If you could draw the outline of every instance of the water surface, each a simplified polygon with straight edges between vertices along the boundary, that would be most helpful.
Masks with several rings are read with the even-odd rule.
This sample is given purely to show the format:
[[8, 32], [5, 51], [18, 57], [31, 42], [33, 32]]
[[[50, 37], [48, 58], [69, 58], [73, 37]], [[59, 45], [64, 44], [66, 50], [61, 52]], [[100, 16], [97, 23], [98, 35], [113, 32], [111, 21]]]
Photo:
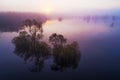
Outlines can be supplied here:
[[54, 33], [62, 34], [63, 36], [67, 38], [68, 42], [69, 43], [73, 41], [77, 41], [79, 45], [81, 54], [78, 67], [76, 69], [68, 68], [62, 71], [57, 71], [51, 70], [51, 67], [50, 67], [53, 63], [53, 56], [51, 56], [47, 59], [44, 61], [42, 70], [39, 72], [32, 72], [28, 69], [30, 68], [32, 63], [28, 63], [26, 64], [24, 60], [19, 56], [18, 56], [14, 53], [15, 47], [11, 42], [13, 38], [19, 35], [19, 32], [14, 31], [12, 32], [6, 31], [8, 32], [1, 31], [0, 34], [0, 67], [0, 79], [3, 80], [10, 80], [8, 79], [15, 80], [30, 80], [34, 79], [38, 80], [42, 79], [43, 80], [52, 80], [50, 79], [59, 80], [78, 80], [83, 79], [81, 80], [88, 79], [88, 80], [92, 79], [99, 80], [97, 79], [104, 80], [115, 80], [120, 79], [120, 48], [119, 50], [120, 46], [120, 20], [118, 20], [114, 21], [114, 24], [109, 20], [105, 22], [103, 20], [99, 21], [99, 20], [95, 22], [95, 21], [88, 22], [79, 20], [66, 20], [60, 21], [55, 20], [51, 21], [47, 21], [43, 26], [44, 32], [44, 36], [43, 41], [44, 39], [47, 43], [49, 42], [48, 39], [51, 34]]

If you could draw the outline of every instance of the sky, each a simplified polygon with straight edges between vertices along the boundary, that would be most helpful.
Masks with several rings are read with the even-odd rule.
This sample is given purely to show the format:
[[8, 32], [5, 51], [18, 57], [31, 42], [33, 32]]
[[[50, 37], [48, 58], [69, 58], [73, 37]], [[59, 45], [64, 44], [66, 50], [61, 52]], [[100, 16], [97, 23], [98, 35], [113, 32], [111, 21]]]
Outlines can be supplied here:
[[62, 12], [77, 11], [85, 10], [98, 9], [120, 9], [120, 0], [0, 0], [0, 11], [12, 11], [27, 12], [41, 12], [45, 13], [58, 12]]

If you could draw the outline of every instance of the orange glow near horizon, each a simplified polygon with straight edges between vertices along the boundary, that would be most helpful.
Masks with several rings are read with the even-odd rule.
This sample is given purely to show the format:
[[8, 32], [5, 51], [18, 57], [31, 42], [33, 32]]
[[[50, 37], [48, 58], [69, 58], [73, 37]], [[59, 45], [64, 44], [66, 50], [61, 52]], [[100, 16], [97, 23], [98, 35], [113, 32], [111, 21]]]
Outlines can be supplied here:
[[45, 6], [47, 7], [43, 8], [42, 13], [46, 14], [47, 15], [51, 14], [53, 11], [53, 7], [51, 6]]

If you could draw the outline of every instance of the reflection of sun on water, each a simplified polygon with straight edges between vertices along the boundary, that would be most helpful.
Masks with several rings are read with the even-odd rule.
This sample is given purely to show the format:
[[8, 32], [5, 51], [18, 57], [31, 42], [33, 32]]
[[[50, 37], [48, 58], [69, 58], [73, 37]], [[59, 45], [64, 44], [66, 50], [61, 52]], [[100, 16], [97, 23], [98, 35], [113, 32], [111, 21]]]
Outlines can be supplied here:
[[55, 21], [50, 21], [46, 22], [46, 24], [44, 26], [44, 33], [47, 35], [49, 35], [53, 33], [57, 33], [64, 34], [66, 36], [70, 36], [68, 37], [75, 36], [76, 35], [80, 37], [81, 36], [86, 37], [84, 36], [88, 37], [86, 36], [92, 36], [100, 34], [106, 32], [107, 29], [104, 25], [100, 24], [102, 25], [98, 24], [92, 24], [92, 23], [88, 25], [88, 24], [77, 21], [69, 20], [65, 20], [61, 22], [60, 22], [56, 20], [57, 21], [53, 20]]

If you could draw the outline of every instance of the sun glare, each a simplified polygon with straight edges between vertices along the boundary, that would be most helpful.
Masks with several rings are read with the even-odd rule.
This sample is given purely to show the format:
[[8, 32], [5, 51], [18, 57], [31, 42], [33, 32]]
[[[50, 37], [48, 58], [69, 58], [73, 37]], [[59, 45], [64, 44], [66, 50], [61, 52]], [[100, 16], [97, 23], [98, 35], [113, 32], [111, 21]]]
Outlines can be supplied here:
[[44, 8], [43, 12], [44, 14], [48, 14], [52, 13], [53, 9], [54, 8], [49, 7], [45, 7], [47, 8]]

